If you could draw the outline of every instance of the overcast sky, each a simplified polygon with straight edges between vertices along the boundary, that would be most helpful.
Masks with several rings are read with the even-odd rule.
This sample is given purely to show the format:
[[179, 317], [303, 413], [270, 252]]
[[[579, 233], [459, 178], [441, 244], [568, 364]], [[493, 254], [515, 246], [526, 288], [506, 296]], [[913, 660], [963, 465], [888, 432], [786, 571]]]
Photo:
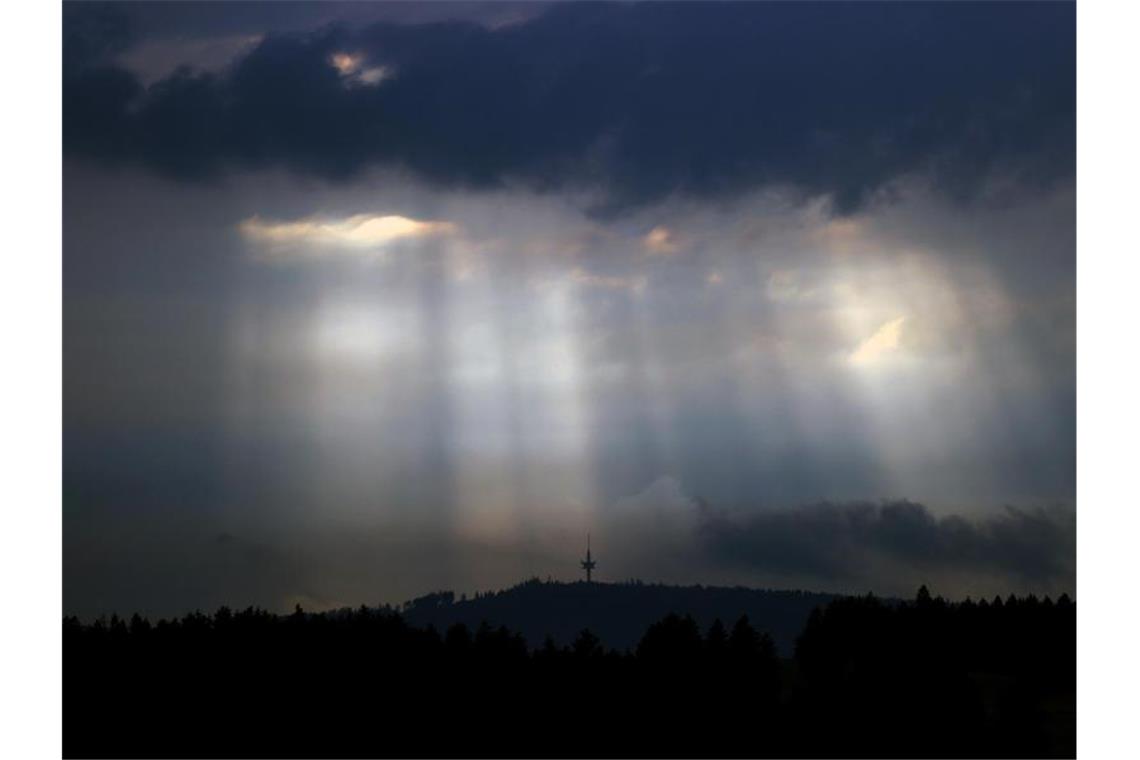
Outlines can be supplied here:
[[67, 613], [174, 612], [219, 606], [322, 607], [400, 600], [435, 589], [494, 589], [531, 576], [575, 579], [586, 532], [592, 532], [599, 577], [909, 594], [922, 581], [948, 595], [1075, 591], [1075, 12], [1073, 4], [645, 4], [64, 4], [64, 600]]

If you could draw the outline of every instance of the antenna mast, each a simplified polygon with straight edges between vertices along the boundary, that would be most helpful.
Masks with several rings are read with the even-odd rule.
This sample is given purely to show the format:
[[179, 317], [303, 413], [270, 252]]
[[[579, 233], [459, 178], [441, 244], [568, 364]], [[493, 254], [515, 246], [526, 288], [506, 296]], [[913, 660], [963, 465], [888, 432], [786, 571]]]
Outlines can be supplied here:
[[587, 537], [587, 552], [585, 560], [580, 563], [582, 568], [586, 571], [586, 579], [587, 583], [592, 583], [592, 571], [596, 566], [596, 562], [592, 560], [590, 545], [590, 535], [588, 532]]

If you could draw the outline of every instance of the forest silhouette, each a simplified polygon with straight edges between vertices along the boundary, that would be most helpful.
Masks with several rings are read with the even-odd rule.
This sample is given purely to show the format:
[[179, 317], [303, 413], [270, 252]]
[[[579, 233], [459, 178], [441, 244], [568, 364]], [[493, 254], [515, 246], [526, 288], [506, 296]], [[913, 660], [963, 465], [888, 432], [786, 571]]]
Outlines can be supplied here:
[[85, 622], [64, 618], [64, 755], [71, 757], [537, 756], [886, 757], [1075, 757], [1076, 605], [1066, 596], [947, 602], [922, 588], [910, 602], [871, 597], [837, 597], [813, 609], [788, 656], [783, 658], [759, 619], [714, 620], [706, 629], [680, 609], [649, 625], [634, 647], [617, 651], [586, 629], [569, 644], [530, 641], [503, 626], [454, 624], [444, 630], [411, 624], [399, 610], [386, 608], [278, 615], [259, 609], [194, 614], [153, 623], [139, 616]]

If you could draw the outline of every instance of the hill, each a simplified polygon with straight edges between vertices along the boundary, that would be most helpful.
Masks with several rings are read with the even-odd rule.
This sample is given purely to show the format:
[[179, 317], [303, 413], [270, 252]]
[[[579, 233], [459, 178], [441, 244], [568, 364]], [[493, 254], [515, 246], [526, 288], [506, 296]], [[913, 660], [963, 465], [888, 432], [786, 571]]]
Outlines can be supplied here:
[[734, 587], [678, 586], [632, 582], [623, 583], [549, 582], [533, 579], [502, 591], [477, 594], [476, 598], [457, 598], [452, 591], [433, 593], [405, 603], [399, 611], [410, 624], [420, 626], [432, 625], [441, 631], [458, 622], [474, 629], [484, 622], [522, 633], [531, 648], [540, 647], [549, 635], [558, 646], [569, 645], [581, 630], [588, 629], [608, 645], [620, 651], [634, 648], [649, 625], [672, 613], [692, 616], [705, 631], [717, 617], [728, 626], [745, 614], [756, 628], [769, 633], [782, 656], [792, 656], [796, 636], [801, 632], [812, 610], [839, 597], [833, 594]]

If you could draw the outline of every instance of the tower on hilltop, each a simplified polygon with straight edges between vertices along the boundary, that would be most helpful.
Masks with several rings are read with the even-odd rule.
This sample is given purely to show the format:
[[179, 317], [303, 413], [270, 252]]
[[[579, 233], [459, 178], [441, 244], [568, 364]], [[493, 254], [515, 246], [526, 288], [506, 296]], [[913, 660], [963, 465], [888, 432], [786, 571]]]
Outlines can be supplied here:
[[590, 535], [588, 532], [587, 539], [587, 549], [586, 558], [580, 563], [582, 568], [586, 571], [586, 579], [588, 583], [592, 582], [592, 571], [596, 566], [596, 562], [592, 560], [590, 545]]

